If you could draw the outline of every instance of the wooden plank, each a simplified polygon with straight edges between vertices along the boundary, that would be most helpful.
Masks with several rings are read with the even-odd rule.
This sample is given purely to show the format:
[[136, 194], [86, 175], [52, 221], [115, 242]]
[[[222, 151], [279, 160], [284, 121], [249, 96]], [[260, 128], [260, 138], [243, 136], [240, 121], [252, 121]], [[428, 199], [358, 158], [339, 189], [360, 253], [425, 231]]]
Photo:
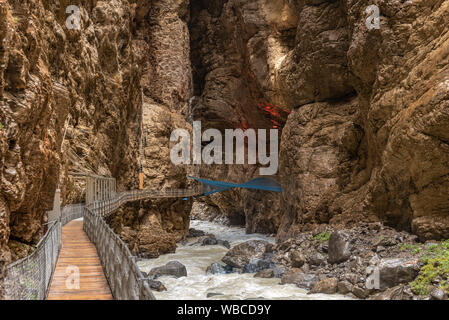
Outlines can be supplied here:
[[[73, 221], [64, 226], [62, 232], [62, 248], [59, 256], [47, 299], [50, 300], [112, 300], [113, 298], [109, 287], [95, 247], [89, 240], [83, 229], [83, 221]], [[65, 273], [69, 266], [75, 266], [79, 269], [80, 283], [79, 289], [71, 289], [67, 287], [66, 283], [70, 274]]]

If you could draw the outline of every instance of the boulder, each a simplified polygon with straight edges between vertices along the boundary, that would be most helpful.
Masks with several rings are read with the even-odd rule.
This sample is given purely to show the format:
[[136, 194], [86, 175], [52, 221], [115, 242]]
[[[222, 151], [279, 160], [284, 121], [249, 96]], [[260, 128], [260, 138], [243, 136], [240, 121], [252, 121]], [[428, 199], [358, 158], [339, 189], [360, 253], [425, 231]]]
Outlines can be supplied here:
[[316, 275], [303, 273], [299, 271], [293, 270], [291, 270], [281, 278], [281, 284], [294, 284], [299, 287], [301, 288], [310, 289], [317, 281], [318, 283], [318, 278]]
[[224, 240], [217, 240], [217, 244], [220, 245], [224, 246], [225, 248], [230, 249], [231, 247], [230, 243], [228, 241]]
[[338, 292], [337, 291], [338, 280], [334, 278], [329, 278], [318, 281], [314, 284], [310, 292], [308, 292], [312, 294], [315, 293], [334, 294]]
[[328, 262], [333, 264], [336, 263], [341, 263], [349, 259], [350, 255], [350, 245], [348, 240], [348, 236], [344, 233], [340, 231], [336, 231], [331, 234], [329, 239], [328, 248]]
[[344, 295], [349, 293], [352, 291], [353, 285], [348, 281], [347, 280], [343, 280], [343, 281], [338, 282], [337, 287], [337, 292]]
[[254, 277], [263, 278], [272, 278], [274, 277], [274, 273], [273, 269], [265, 269], [258, 272], [254, 275]]
[[231, 273], [232, 271], [232, 267], [223, 265], [221, 263], [215, 262], [217, 263], [212, 263], [206, 270], [206, 274], [222, 274]]
[[229, 242], [228, 241], [216, 239], [215, 236], [210, 236], [203, 239], [201, 244], [202, 246], [211, 245], [221, 245], [227, 248], [228, 250], [231, 247]]
[[149, 279], [148, 282], [150, 289], [160, 292], [165, 291], [167, 290], [165, 286], [164, 286], [162, 282], [155, 280]]
[[195, 229], [194, 228], [190, 228], [189, 231], [189, 235], [187, 236], [192, 237], [201, 237], [206, 235], [206, 233], [204, 231]]
[[210, 292], [209, 294], [208, 292], [206, 297], [208, 298], [216, 296], [220, 296], [224, 294], [222, 293]]
[[187, 271], [185, 266], [179, 262], [177, 261], [171, 261], [166, 264], [166, 265], [158, 267], [151, 269], [149, 273], [148, 272], [148, 276], [154, 279], [155, 279], [161, 276], [173, 276], [177, 278], [185, 276], [187, 276]]
[[326, 259], [323, 255], [317, 252], [308, 258], [308, 263], [313, 266], [318, 266], [324, 263], [325, 263]]
[[431, 290], [430, 295], [431, 299], [436, 300], [447, 300], [448, 298], [446, 293], [441, 289], [437, 287], [435, 287]]
[[292, 267], [296, 268], [300, 268], [301, 267], [305, 264], [306, 260], [306, 258], [301, 252], [297, 251], [293, 251], [290, 256], [291, 263]]
[[267, 269], [274, 267], [273, 263], [270, 261], [266, 259], [259, 259], [255, 258], [257, 259], [251, 259], [244, 267], [242, 272], [245, 273], [255, 273], [262, 270]]
[[276, 278], [282, 278], [284, 276], [285, 272], [285, 268], [283, 267], [275, 266], [273, 269], [275, 279]]
[[362, 288], [358, 286], [354, 286], [352, 290], [352, 292], [357, 298], [364, 299], [369, 295], [369, 290]]
[[413, 297], [412, 293], [407, 290], [406, 289], [404, 285], [399, 285], [394, 287], [390, 288], [371, 297], [369, 298], [372, 300], [409, 300]]
[[389, 258], [387, 259], [382, 259], [379, 263], [378, 267], [379, 273], [379, 286], [381, 290], [393, 287], [403, 283], [408, 283], [415, 279], [419, 272], [420, 268], [417, 259], [410, 260], [406, 259], [396, 258]]
[[222, 261], [227, 264], [235, 268], [244, 268], [246, 264], [248, 264], [251, 259], [263, 259], [268, 247], [267, 246], [271, 245], [266, 241], [260, 240], [251, 240], [237, 245], [227, 252], [227, 254], [223, 257]]

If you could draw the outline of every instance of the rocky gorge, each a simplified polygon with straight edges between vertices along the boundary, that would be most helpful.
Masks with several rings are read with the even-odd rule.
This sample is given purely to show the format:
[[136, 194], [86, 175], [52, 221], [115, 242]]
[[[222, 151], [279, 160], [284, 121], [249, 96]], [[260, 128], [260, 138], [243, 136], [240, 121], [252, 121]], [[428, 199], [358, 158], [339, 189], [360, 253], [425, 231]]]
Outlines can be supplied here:
[[[275, 243], [253, 242], [232, 246], [220, 241], [220, 236], [201, 239], [202, 243], [229, 249], [216, 269], [271, 278], [315, 292], [348, 295], [353, 298], [404, 299], [430, 298], [447, 299], [449, 208], [449, 0], [392, 1], [346, 0], [36, 0], [0, 0], [0, 279], [6, 265], [30, 253], [43, 234], [56, 189], [60, 188], [64, 203], [83, 202], [84, 182], [68, 173], [87, 172], [116, 177], [119, 190], [137, 189], [141, 170], [145, 188], [187, 188], [193, 185], [186, 174], [224, 181], [243, 182], [256, 176], [260, 165], [194, 165], [176, 166], [170, 161], [171, 131], [180, 128], [191, 130], [193, 120], [201, 121], [204, 129], [279, 129], [279, 173], [275, 178], [282, 187], [282, 193], [235, 189], [192, 200], [168, 199], [145, 201], [125, 206], [107, 222], [128, 245], [133, 254], [145, 259], [175, 252], [177, 245], [188, 237], [191, 217], [244, 227], [247, 233], [275, 234]], [[369, 5], [377, 5], [380, 13], [378, 29], [368, 27]], [[72, 21], [66, 10], [70, 4], [79, 8], [79, 28], [70, 28]], [[378, 289], [367, 289], [367, 279], [379, 281]]]

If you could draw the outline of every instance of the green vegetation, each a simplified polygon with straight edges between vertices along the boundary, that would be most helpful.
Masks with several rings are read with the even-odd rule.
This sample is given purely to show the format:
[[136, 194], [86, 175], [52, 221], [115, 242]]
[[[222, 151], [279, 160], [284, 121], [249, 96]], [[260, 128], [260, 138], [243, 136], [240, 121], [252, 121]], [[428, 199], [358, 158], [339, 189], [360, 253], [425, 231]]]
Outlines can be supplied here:
[[403, 251], [413, 251], [413, 254], [416, 255], [420, 253], [421, 253], [422, 247], [422, 245], [420, 244], [401, 244], [400, 246], [400, 250]]
[[421, 268], [420, 273], [414, 281], [410, 283], [412, 289], [418, 294], [423, 295], [427, 295], [435, 284], [439, 282], [439, 288], [443, 290], [447, 293], [449, 293], [449, 239], [439, 244], [431, 245], [426, 250], [424, 256], [420, 259], [425, 265]]
[[4, 127], [4, 126], [0, 121], [0, 129], [3, 129]]
[[331, 232], [324, 232], [320, 233], [316, 235], [311, 239], [316, 240], [324, 242], [328, 242], [331, 234], [329, 233]]

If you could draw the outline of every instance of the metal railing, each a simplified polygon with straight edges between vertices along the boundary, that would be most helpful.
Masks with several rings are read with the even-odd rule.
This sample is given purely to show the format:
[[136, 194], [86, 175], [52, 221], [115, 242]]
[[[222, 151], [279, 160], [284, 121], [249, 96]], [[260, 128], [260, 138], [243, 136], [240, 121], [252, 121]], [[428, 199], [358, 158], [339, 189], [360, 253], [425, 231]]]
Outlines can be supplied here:
[[91, 205], [86, 206], [84, 216], [84, 229], [90, 240], [96, 247], [103, 269], [111, 290], [113, 297], [120, 300], [156, 300], [149, 286], [148, 281], [143, 275], [136, 263], [136, 258], [131, 253], [127, 245], [121, 239], [108, 225], [98, 212], [102, 211], [102, 203], [97, 202]]
[[83, 217], [85, 204], [81, 203], [82, 204], [76, 204], [68, 205], [63, 208], [61, 212], [61, 227], [65, 226], [69, 222]]
[[38, 243], [35, 250], [30, 255], [7, 266], [4, 281], [4, 298], [7, 300], [41, 300], [46, 298], [52, 277], [56, 264], [61, 246], [61, 234], [60, 223], [56, 221], [48, 223], [48, 229], [45, 235]]
[[[155, 198], [171, 198], [195, 196], [201, 193], [201, 188], [191, 189], [145, 190], [137, 190], [115, 193], [115, 184], [108, 179], [109, 184], [95, 181], [89, 183], [95, 188], [94, 196], [88, 197], [101, 199], [88, 204], [80, 204], [68, 205], [63, 208], [58, 219], [48, 223], [48, 229], [44, 237], [40, 240], [32, 254], [11, 264], [6, 267], [6, 274], [3, 280], [4, 286], [4, 298], [8, 300], [41, 300], [47, 297], [50, 284], [62, 244], [61, 241], [62, 227], [72, 220], [84, 217], [84, 230], [96, 247], [112, 293], [115, 299], [136, 300], [148, 300], [155, 299], [148, 285], [148, 280], [144, 278], [136, 263], [136, 257], [132, 256], [128, 247], [103, 219], [117, 210], [126, 202]], [[86, 190], [90, 195], [93, 191]], [[103, 177], [97, 179], [104, 181]]]
[[192, 189], [178, 189], [156, 190], [138, 190], [128, 191], [117, 193], [115, 198], [108, 200], [102, 201], [98, 201], [95, 203], [101, 203], [101, 208], [98, 208], [98, 214], [103, 217], [107, 217], [113, 213], [117, 210], [124, 204], [128, 202], [149, 199], [172, 198], [188, 197], [195, 196], [201, 193], [201, 188], [194, 188]]

